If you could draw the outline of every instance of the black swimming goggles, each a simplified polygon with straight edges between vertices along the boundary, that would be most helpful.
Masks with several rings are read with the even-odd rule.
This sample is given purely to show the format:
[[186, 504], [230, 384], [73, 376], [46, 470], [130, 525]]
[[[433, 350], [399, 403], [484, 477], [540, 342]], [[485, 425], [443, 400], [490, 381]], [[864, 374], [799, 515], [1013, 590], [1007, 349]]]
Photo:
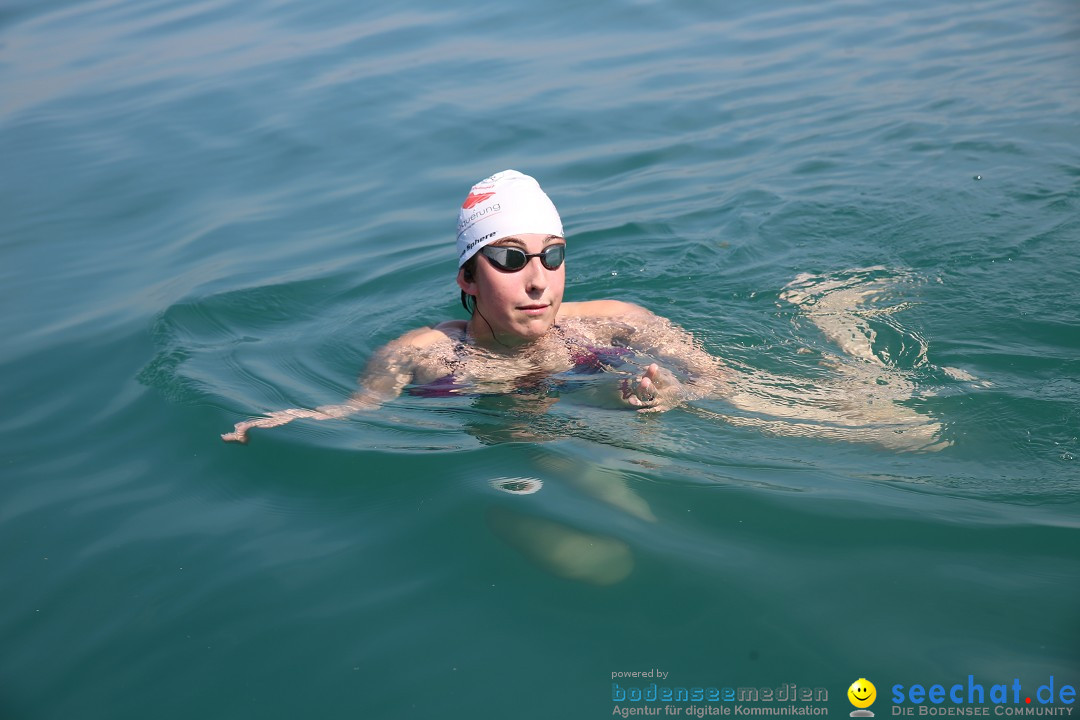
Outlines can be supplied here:
[[528, 254], [521, 249], [514, 247], [489, 245], [482, 248], [479, 252], [485, 256], [495, 268], [505, 272], [516, 272], [522, 270], [531, 258], [538, 257], [545, 268], [549, 270], [555, 270], [563, 264], [565, 257], [565, 244], [560, 243], [547, 246], [540, 253]]

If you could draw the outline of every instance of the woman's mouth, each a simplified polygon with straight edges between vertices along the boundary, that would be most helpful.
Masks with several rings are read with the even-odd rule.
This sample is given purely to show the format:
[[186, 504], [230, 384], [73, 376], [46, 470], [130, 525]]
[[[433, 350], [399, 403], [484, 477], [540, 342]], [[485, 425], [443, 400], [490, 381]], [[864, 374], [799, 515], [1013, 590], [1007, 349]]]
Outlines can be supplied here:
[[530, 304], [517, 307], [520, 311], [527, 315], [534, 316], [538, 316], [543, 314], [548, 309], [549, 305], [545, 304]]

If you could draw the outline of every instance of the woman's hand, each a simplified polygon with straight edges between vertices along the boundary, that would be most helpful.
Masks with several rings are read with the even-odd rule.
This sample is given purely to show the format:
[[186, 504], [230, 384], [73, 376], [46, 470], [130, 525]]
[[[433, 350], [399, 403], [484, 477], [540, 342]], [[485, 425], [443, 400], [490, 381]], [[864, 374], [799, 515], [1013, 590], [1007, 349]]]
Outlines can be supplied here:
[[253, 428], [267, 428], [276, 427], [290, 422], [295, 419], [305, 418], [320, 419], [328, 419], [334, 416], [318, 410], [294, 409], [288, 409], [270, 413], [264, 417], [247, 420], [236, 424], [233, 432], [220, 435], [225, 442], [232, 442], [247, 443], [247, 431]]
[[624, 403], [642, 412], [662, 412], [677, 406], [681, 398], [682, 385], [672, 373], [654, 363], [649, 365], [636, 380], [624, 379], [621, 384], [621, 396]]

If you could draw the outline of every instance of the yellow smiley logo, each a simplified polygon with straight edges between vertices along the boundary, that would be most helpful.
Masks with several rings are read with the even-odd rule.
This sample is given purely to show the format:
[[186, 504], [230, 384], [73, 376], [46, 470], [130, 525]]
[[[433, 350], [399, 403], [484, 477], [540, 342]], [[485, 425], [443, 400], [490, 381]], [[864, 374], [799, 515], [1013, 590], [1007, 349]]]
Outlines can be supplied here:
[[876, 689], [874, 685], [864, 678], [860, 678], [851, 685], [848, 690], [848, 697], [853, 706], [857, 708], [864, 709], [872, 705], [876, 698]]

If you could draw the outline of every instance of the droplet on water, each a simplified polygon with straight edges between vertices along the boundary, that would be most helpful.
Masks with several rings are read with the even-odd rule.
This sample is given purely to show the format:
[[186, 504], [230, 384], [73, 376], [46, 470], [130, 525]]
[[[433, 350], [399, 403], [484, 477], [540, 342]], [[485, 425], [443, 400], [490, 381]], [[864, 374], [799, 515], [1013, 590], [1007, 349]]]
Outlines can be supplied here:
[[535, 493], [542, 487], [543, 483], [539, 478], [523, 477], [517, 478], [497, 478], [490, 481], [492, 486], [496, 489], [507, 493], [523, 495]]

